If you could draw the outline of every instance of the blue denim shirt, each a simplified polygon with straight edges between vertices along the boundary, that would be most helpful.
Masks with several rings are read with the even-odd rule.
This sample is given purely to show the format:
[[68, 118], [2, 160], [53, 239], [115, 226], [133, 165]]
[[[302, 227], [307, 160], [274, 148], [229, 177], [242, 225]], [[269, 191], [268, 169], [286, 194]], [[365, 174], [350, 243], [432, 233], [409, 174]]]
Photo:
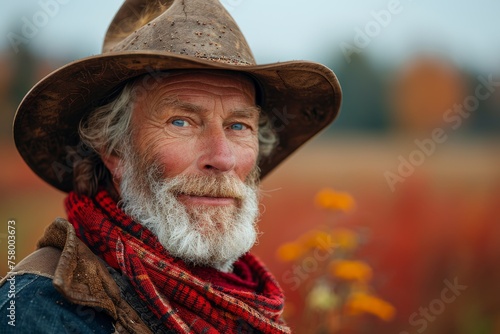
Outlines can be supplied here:
[[[75, 334], [80, 333], [84, 334], [91, 333], [114, 333], [113, 319], [102, 311], [89, 307], [70, 303], [55, 289], [50, 278], [33, 274], [13, 275], [14, 280], [7, 280], [0, 288], [0, 333], [68, 333]], [[12, 295], [15, 290], [15, 296]]]

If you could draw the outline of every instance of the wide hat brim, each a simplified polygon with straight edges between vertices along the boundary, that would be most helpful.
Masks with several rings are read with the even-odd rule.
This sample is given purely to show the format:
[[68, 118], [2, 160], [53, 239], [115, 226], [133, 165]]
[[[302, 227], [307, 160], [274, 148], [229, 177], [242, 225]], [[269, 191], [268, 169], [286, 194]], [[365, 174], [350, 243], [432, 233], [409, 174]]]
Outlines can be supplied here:
[[201, 59], [159, 51], [128, 51], [124, 52], [111, 52], [73, 62], [51, 73], [32, 88], [20, 104], [15, 117], [14, 126], [14, 139], [21, 156], [32, 170], [45, 181], [56, 188], [66, 192], [73, 190], [73, 165], [90, 153], [80, 140], [77, 129], [82, 118], [120, 87], [128, 80], [147, 73], [151, 74], [150, 85], [154, 85], [155, 74], [170, 70], [231, 70], [245, 73], [254, 78], [260, 87], [260, 97], [262, 110], [267, 113], [279, 138], [279, 144], [269, 156], [260, 160], [261, 178], [265, 176], [300, 146], [332, 122], [338, 114], [341, 101], [341, 90], [337, 79], [331, 70], [320, 64], [303, 61], [294, 61], [264, 65], [239, 65]]

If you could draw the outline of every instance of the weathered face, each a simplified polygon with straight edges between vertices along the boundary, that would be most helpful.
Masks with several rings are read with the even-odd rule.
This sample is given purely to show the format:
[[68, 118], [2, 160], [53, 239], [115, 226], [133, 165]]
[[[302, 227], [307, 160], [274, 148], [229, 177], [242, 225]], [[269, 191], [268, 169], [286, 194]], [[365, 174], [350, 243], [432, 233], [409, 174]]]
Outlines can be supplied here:
[[258, 174], [257, 170], [259, 109], [255, 105], [255, 90], [251, 81], [245, 77], [213, 72], [177, 72], [162, 79], [157, 88], [144, 94], [135, 101], [131, 122], [132, 135], [123, 155], [112, 164], [107, 164], [119, 186], [124, 211], [154, 232], [170, 254], [195, 264], [207, 265], [228, 271], [235, 260], [250, 249], [256, 239], [256, 221], [258, 214]]
[[[256, 164], [258, 152], [258, 126], [259, 112], [255, 105], [255, 88], [250, 80], [242, 76], [235, 76], [224, 73], [204, 72], [182, 72], [163, 78], [158, 88], [137, 101], [132, 118], [133, 140], [139, 153], [143, 153], [153, 158], [164, 167], [164, 178], [182, 175], [211, 175], [224, 174], [237, 177], [243, 182]], [[184, 196], [179, 199], [186, 205], [201, 203], [216, 205], [232, 204], [230, 199]]]

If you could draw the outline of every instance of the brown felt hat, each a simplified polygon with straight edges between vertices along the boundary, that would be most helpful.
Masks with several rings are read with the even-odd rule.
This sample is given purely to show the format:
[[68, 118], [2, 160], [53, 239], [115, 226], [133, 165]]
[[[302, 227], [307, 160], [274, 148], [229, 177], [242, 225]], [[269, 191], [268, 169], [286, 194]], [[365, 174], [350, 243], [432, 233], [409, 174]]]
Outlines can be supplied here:
[[333, 121], [339, 110], [341, 98], [341, 90], [337, 79], [331, 70], [320, 64], [304, 61], [293, 61], [261, 65], [256, 65], [251, 51], [243, 35], [231, 16], [217, 0], [127, 0], [121, 7], [110, 25], [104, 43], [102, 54], [75, 61], [51, 73], [32, 88], [20, 104], [14, 122], [14, 136], [17, 149], [30, 168], [46, 182], [65, 192], [71, 191], [73, 187], [73, 165], [87, 153], [80, 141], [77, 130], [80, 120], [99, 104], [112, 94], [128, 80], [144, 74], [172, 70], [215, 70], [236, 71], [247, 74], [260, 85], [260, 106], [267, 112], [279, 137], [279, 143], [269, 157], [260, 160], [261, 178], [267, 174], [300, 146]]

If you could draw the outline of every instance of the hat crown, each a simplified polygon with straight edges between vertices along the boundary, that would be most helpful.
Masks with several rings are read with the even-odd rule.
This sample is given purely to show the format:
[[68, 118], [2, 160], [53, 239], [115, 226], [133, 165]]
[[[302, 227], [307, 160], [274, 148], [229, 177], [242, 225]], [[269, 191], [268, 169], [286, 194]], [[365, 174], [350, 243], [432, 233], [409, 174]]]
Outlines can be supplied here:
[[235, 21], [218, 0], [160, 0], [156, 1], [140, 0], [127, 0], [122, 6], [114, 18], [107, 32], [103, 47], [103, 53], [126, 51], [142, 51], [167, 52], [220, 62], [238, 65], [255, 65], [255, 60], [246, 40]]

